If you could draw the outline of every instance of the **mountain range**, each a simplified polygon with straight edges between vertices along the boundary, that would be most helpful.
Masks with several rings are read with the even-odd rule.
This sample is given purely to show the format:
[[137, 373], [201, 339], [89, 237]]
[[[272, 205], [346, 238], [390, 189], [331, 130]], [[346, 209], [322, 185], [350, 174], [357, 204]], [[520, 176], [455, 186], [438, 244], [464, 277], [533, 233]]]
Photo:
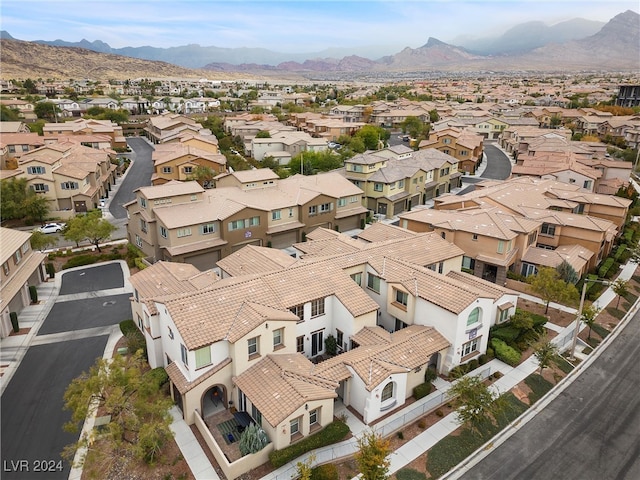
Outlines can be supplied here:
[[[24, 64], [25, 60], [34, 54], [35, 46], [45, 49], [41, 53], [46, 56], [46, 48], [64, 49], [66, 59], [72, 51], [80, 52], [86, 61], [90, 53], [108, 54], [108, 62], [159, 61], [165, 62], [161, 68], [155, 67], [156, 73], [172, 70], [177, 75], [186, 69], [201, 68], [212, 78], [212, 72], [236, 72], [260, 75], [291, 74], [295, 73], [314, 78], [340, 73], [364, 74], [369, 73], [381, 75], [406, 72], [461, 71], [553, 71], [606, 70], [627, 71], [640, 69], [640, 15], [630, 10], [617, 15], [605, 24], [577, 19], [550, 27], [536, 21], [516, 26], [497, 39], [486, 39], [473, 42], [463, 41], [468, 47], [452, 45], [431, 37], [422, 47], [414, 48], [406, 47], [396, 53], [373, 59], [351, 53], [340, 58], [313, 54], [284, 54], [264, 49], [240, 48], [235, 49], [189, 45], [169, 48], [131, 47], [116, 49], [101, 41], [72, 43], [59, 40], [52, 42], [18, 42], [7, 32], [1, 31], [3, 77], [7, 78], [13, 62]], [[10, 52], [28, 44], [31, 53], [25, 57], [16, 52], [16, 57], [8, 56], [6, 45], [15, 43]], [[53, 75], [56, 67], [54, 63], [47, 67], [49, 77]], [[42, 67], [41, 62], [29, 61], [33, 68]], [[132, 73], [128, 78], [144, 76], [139, 73]], [[341, 51], [332, 50], [333, 55]]]

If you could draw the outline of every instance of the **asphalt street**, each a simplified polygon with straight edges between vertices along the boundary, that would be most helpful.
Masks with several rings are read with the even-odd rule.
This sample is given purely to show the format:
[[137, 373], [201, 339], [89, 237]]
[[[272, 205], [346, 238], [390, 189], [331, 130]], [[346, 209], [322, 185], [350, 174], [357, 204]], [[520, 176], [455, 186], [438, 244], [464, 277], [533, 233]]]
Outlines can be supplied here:
[[640, 398], [638, 394], [640, 381], [637, 364], [640, 353], [640, 313], [636, 313], [632, 319], [599, 357], [570, 385], [516, 433], [460, 478], [467, 480], [541, 480], [552, 479], [575, 480], [636, 480], [640, 478]]
[[109, 207], [109, 211], [115, 219], [127, 219], [126, 211], [123, 205], [129, 202], [135, 198], [134, 192], [137, 188], [151, 185], [150, 180], [153, 173], [153, 168], [152, 153], [154, 149], [144, 138], [136, 137], [127, 138], [127, 143], [135, 153], [130, 156], [135, 160], [130, 166], [127, 174], [115, 195], [111, 201]]
[[[131, 317], [129, 294], [121, 292], [125, 280], [118, 264], [99, 266], [64, 273], [62, 280], [63, 291], [71, 294], [60, 296], [42, 324], [15, 373], [11, 378], [1, 397], [1, 439], [0, 452], [2, 460], [0, 475], [1, 479], [67, 479], [70, 471], [70, 463], [62, 460], [60, 454], [65, 446], [76, 440], [79, 436], [62, 431], [63, 424], [70, 419], [70, 412], [63, 410], [63, 395], [71, 380], [90, 368], [98, 357], [102, 357], [110, 333], [118, 328], [117, 323]], [[115, 290], [119, 295], [108, 295]]]
[[511, 160], [505, 153], [492, 143], [484, 142], [484, 152], [486, 155], [486, 160], [487, 164], [485, 169], [481, 176], [482, 178], [487, 179], [504, 180], [510, 177], [511, 171]]

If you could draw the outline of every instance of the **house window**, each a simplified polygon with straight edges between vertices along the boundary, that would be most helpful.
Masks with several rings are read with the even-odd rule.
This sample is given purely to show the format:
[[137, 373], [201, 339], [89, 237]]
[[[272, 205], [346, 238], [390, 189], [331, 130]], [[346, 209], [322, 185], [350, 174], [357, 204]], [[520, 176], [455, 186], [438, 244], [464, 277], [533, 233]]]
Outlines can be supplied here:
[[298, 323], [304, 321], [304, 304], [299, 304], [301, 305], [297, 305], [290, 308], [290, 311], [300, 319]]
[[258, 344], [258, 337], [255, 337], [248, 339], [248, 353], [249, 357], [250, 357], [259, 353]]
[[192, 232], [191, 233], [191, 228], [183, 228], [177, 230], [177, 237], [180, 238], [182, 237], [191, 236]]
[[339, 198], [337, 201], [337, 206], [339, 207], [343, 207], [345, 206], [347, 202], [346, 198]]
[[262, 419], [262, 415], [260, 411], [253, 405], [252, 406], [252, 413], [251, 415], [257, 425], [261, 426]]
[[281, 218], [281, 210], [274, 210], [276, 211], [272, 211], [272, 220], [280, 220]]
[[509, 310], [507, 309], [500, 311], [499, 322], [500, 323], [501, 323], [509, 319]]
[[369, 273], [367, 277], [367, 287], [375, 292], [379, 294], [380, 292], [380, 277], [373, 275]]
[[162, 169], [162, 173], [163, 173], [167, 174], [172, 172], [172, 167], [163, 167]]
[[497, 253], [500, 254], [504, 253], [504, 241], [500, 240], [499, 239], [497, 249]]
[[395, 321], [394, 331], [398, 331], [403, 329], [407, 327], [408, 325], [408, 324], [396, 318]]
[[61, 184], [61, 188], [64, 190], [68, 190], [77, 189], [79, 188], [79, 184], [76, 182], [62, 182]]
[[442, 231], [444, 232], [441, 232], [441, 238], [446, 239], [446, 232]]
[[147, 206], [147, 202], [145, 198], [143, 197], [139, 197], [139, 203], [141, 207], [146, 208]]
[[147, 223], [144, 219], [140, 219], [140, 228], [142, 232], [147, 233]]
[[4, 262], [2, 266], [3, 270], [5, 276], [8, 276], [10, 272], [9, 266], [8, 262]]
[[293, 208], [289, 208], [289, 218], [292, 218], [293, 216]]
[[479, 240], [478, 239], [478, 235], [477, 234], [473, 234], [472, 236], [472, 240], [475, 241]]
[[215, 233], [216, 229], [215, 230], [215, 226], [214, 222], [209, 224], [205, 224], [200, 227], [201, 232], [199, 232], [203, 235], [212, 234], [210, 233]]
[[30, 167], [27, 167], [27, 173], [30, 174], [45, 174], [46, 172], [45, 167], [39, 166], [34, 166]]
[[22, 245], [21, 250], [22, 254], [26, 254], [29, 249], [30, 249], [30, 245], [29, 242], [27, 242]]
[[394, 390], [394, 382], [388, 382], [390, 383], [386, 384], [382, 391], [381, 398], [381, 402], [384, 402], [392, 398], [393, 398]]
[[18, 265], [21, 260], [22, 256], [19, 250], [16, 250], [13, 256], [14, 258], [14, 264]]
[[137, 235], [135, 235], [135, 242], [137, 246], [141, 248], [143, 247], [143, 243], [141, 237]]
[[333, 210], [333, 204], [331, 203], [325, 203], [320, 205], [320, 213], [325, 213], [329, 212]]
[[549, 224], [544, 222], [541, 228], [541, 235], [549, 236], [551, 237], [555, 236], [555, 225]]
[[309, 412], [309, 422], [310, 426], [314, 425], [318, 423], [319, 413], [319, 409], [314, 409]]
[[464, 357], [476, 351], [477, 351], [479, 340], [479, 338], [475, 338], [469, 342], [462, 345], [462, 352], [461, 356]]
[[362, 273], [358, 272], [359, 273], [352, 274], [351, 277], [359, 286], [362, 286]]
[[283, 330], [281, 327], [280, 329], [274, 330], [273, 333], [273, 343], [274, 349], [282, 345]]
[[290, 421], [290, 433], [292, 437], [300, 432], [299, 428], [300, 424], [300, 418], [296, 418]]
[[228, 227], [228, 231], [232, 231], [245, 228], [245, 220], [235, 220], [237, 221], [233, 221], [229, 222]]
[[399, 180], [398, 183], [398, 188], [404, 188], [405, 181], [403, 180]]
[[583, 184], [583, 188], [587, 189], [591, 189], [592, 181], [590, 180], [585, 180]]
[[447, 138], [444, 138], [443, 140], [443, 144], [447, 144], [447, 145], [451, 143], [451, 140]]
[[211, 357], [211, 350], [210, 346], [206, 346], [195, 351], [196, 369], [212, 364]]
[[337, 329], [336, 330], [336, 341], [338, 349], [339, 350], [341, 351], [343, 347], [343, 339], [344, 335], [342, 331]]
[[185, 366], [188, 366], [188, 352], [186, 348], [182, 343], [181, 346], [181, 357], [182, 361]]
[[475, 266], [475, 259], [471, 258], [472, 257], [463, 256], [462, 263], [462, 268], [469, 270], [474, 270]]
[[381, 183], [374, 183], [374, 191], [378, 192], [382, 192], [383, 190], [383, 184]]
[[48, 185], [43, 184], [41, 183], [37, 183], [39, 184], [34, 184], [32, 187], [35, 192], [46, 192], [49, 190]]
[[168, 232], [166, 228], [167, 227], [162, 226], [161, 225], [160, 230], [161, 237], [166, 238], [164, 239], [168, 238]]
[[480, 308], [476, 306], [471, 312], [468, 317], [467, 322], [467, 326], [473, 325], [474, 324], [478, 322], [480, 314]]
[[390, 190], [392, 190], [396, 188], [396, 182], [392, 182], [394, 183], [390, 183], [389, 186]]
[[316, 215], [317, 213], [317, 206], [314, 205], [309, 207], [309, 216]]
[[351, 167], [351, 171], [355, 172], [359, 172], [359, 173], [363, 172], [363, 166], [361, 165], [356, 165], [352, 164]]
[[537, 238], [537, 231], [534, 231], [528, 235], [527, 246], [530, 246], [536, 242]]
[[324, 314], [325, 312], [325, 298], [320, 298], [322, 299], [317, 299], [312, 301], [311, 304], [311, 318], [316, 317]]
[[579, 204], [573, 209], [573, 213], [578, 214], [583, 214], [584, 212], [584, 204]]
[[191, 166], [188, 166], [184, 167], [184, 173], [187, 174], [191, 174], [193, 171], [193, 167]]
[[406, 307], [408, 303], [408, 293], [400, 290], [395, 290], [395, 303], [402, 305]]
[[137, 320], [139, 329], [142, 330], [143, 330], [143, 322], [141, 317], [139, 316], [141, 315], [137, 315]]
[[304, 352], [304, 336], [299, 336], [297, 337], [296, 338], [296, 352], [297, 352], [301, 353]]
[[168, 327], [168, 335], [170, 339], [174, 339], [174, 335], [172, 330], [171, 327]]

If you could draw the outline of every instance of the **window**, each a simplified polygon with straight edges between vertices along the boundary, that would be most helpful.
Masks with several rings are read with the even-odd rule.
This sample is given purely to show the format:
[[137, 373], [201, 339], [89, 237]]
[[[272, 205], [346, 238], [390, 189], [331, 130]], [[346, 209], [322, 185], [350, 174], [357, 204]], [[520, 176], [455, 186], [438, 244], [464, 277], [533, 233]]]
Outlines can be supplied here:
[[188, 366], [188, 352], [186, 348], [183, 344], [180, 345], [181, 349], [181, 357], [182, 361], [185, 366]]
[[300, 321], [300, 322], [304, 321], [304, 306], [305, 305], [301, 304], [290, 308], [290, 311], [295, 315], [299, 317]]
[[250, 357], [259, 353], [258, 344], [258, 337], [255, 337], [248, 339], [248, 353], [249, 357]]
[[259, 226], [260, 224], [260, 217], [258, 216], [254, 216], [256, 217], [252, 217], [246, 221], [248, 222], [247, 228], [251, 226]]
[[337, 206], [339, 207], [343, 207], [345, 206], [347, 202], [346, 198], [339, 198], [337, 201]]
[[359, 273], [352, 274], [351, 277], [359, 286], [362, 286], [362, 273], [358, 272]]
[[324, 314], [325, 312], [325, 298], [320, 298], [322, 299], [313, 300], [311, 303], [311, 318], [316, 317]]
[[476, 338], [471, 341], [465, 344], [463, 344], [462, 348], [462, 352], [461, 356], [464, 357], [476, 351], [477, 351], [479, 340], [480, 339]]
[[467, 326], [473, 325], [479, 321], [480, 312], [480, 308], [476, 306], [471, 312], [467, 320]]
[[61, 184], [61, 188], [64, 190], [68, 190], [77, 189], [79, 188], [79, 184], [76, 182], [62, 182]]
[[289, 208], [289, 218], [292, 218], [293, 216], [293, 208]]
[[374, 183], [374, 191], [378, 192], [382, 192], [383, 190], [383, 184], [381, 183]]
[[22, 256], [20, 251], [18, 249], [14, 254], [13, 256], [14, 260], [14, 264], [18, 265], [21, 260]]
[[143, 243], [141, 237], [137, 235], [135, 235], [135, 240], [136, 246], [140, 247], [141, 248], [143, 247]]
[[30, 167], [27, 167], [27, 173], [30, 174], [45, 174], [46, 172], [45, 167], [39, 166], [34, 166]]
[[320, 213], [325, 213], [329, 212], [333, 210], [333, 204], [331, 203], [325, 203], [320, 205]]
[[188, 166], [184, 167], [184, 173], [187, 174], [191, 174], [193, 171], [193, 167], [191, 166]]
[[443, 144], [451, 144], [451, 139], [447, 138], [444, 138], [443, 140]]
[[293, 436], [299, 433], [299, 418], [296, 418], [290, 421], [290, 430], [291, 436]]
[[343, 347], [343, 339], [344, 335], [342, 331], [337, 329], [336, 330], [336, 340], [337, 346], [339, 351], [341, 351]]
[[583, 184], [583, 188], [587, 189], [591, 189], [592, 181], [590, 180], [585, 180]]
[[310, 216], [318, 214], [317, 213], [317, 206], [314, 205], [309, 207], [309, 214]]
[[395, 303], [397, 303], [406, 307], [408, 303], [408, 293], [400, 290], [395, 290]]
[[280, 220], [281, 218], [281, 210], [274, 210], [276, 211], [272, 211], [272, 220]]
[[304, 336], [298, 336], [296, 339], [296, 352], [302, 353], [303, 351], [304, 353]]
[[403, 180], [399, 180], [398, 183], [398, 188], [404, 188], [404, 185], [405, 181]]
[[252, 416], [256, 423], [256, 424], [261, 426], [262, 419], [262, 415], [260, 411], [253, 405], [252, 406], [252, 412], [251, 416]]
[[499, 239], [497, 249], [497, 253], [500, 254], [504, 253], [504, 241], [500, 240]]
[[499, 322], [500, 323], [504, 322], [504, 321], [508, 320], [509, 316], [509, 310], [507, 309], [500, 311]]
[[161, 226], [160, 229], [160, 233], [163, 238], [168, 238], [168, 232], [166, 228], [167, 227]]
[[385, 402], [385, 401], [390, 399], [393, 398], [394, 388], [394, 382], [390, 382], [383, 388], [381, 396], [381, 402]]
[[163, 173], [167, 174], [172, 172], [172, 167], [163, 167], [162, 169], [162, 173]]
[[191, 228], [183, 228], [177, 230], [177, 237], [180, 238], [182, 237], [191, 236], [192, 232], [191, 233]]
[[48, 185], [42, 184], [43, 183], [33, 184], [32, 189], [36, 192], [45, 192], [49, 191], [49, 189]]
[[380, 293], [380, 277], [373, 275], [369, 273], [367, 277], [367, 287], [377, 293]]
[[462, 263], [462, 268], [470, 270], [474, 270], [475, 266], [475, 259], [471, 258], [472, 257], [463, 256]]
[[555, 225], [549, 224], [544, 222], [541, 228], [541, 235], [543, 235], [553, 237], [555, 234]]
[[200, 226], [200, 233], [203, 235], [212, 234], [210, 233], [215, 233], [216, 230], [214, 222], [209, 224], [205, 224]]
[[210, 346], [206, 346], [195, 351], [196, 369], [212, 364], [211, 357], [211, 350]]
[[140, 228], [142, 232], [146, 233], [147, 231], [147, 223], [144, 219], [140, 219]]
[[3, 270], [5, 276], [8, 276], [10, 272], [9, 266], [8, 262], [4, 262], [2, 266]]
[[245, 228], [245, 220], [235, 220], [237, 221], [233, 221], [229, 222], [228, 227], [228, 231], [232, 231]]
[[472, 240], [475, 241], [479, 240], [478, 239], [478, 235], [477, 234], [473, 234], [472, 236]]
[[283, 330], [281, 327], [280, 329], [274, 330], [273, 333], [273, 344], [274, 348], [278, 347], [283, 345]]
[[147, 202], [145, 198], [143, 197], [139, 197], [139, 203], [141, 207], [146, 208], [147, 206]]
[[441, 238], [446, 239], [446, 232], [442, 231], [444, 232], [441, 232]]
[[351, 167], [351, 171], [355, 172], [359, 172], [359, 173], [363, 172], [363, 167], [362, 165], [358, 165], [352, 164]]
[[573, 213], [578, 214], [583, 214], [584, 212], [584, 204], [579, 204], [573, 209]]
[[318, 417], [319, 409], [314, 409], [309, 412], [309, 422], [310, 426], [315, 424], [318, 423]]
[[536, 242], [537, 238], [537, 231], [534, 231], [528, 235], [527, 246], [530, 246]]
[[22, 254], [26, 254], [28, 250], [29, 252], [30, 247], [30, 243], [28, 242], [27, 242], [22, 245], [21, 250]]
[[137, 320], [139, 329], [142, 330], [143, 330], [143, 322], [141, 317], [139, 316], [141, 315], [137, 315]]

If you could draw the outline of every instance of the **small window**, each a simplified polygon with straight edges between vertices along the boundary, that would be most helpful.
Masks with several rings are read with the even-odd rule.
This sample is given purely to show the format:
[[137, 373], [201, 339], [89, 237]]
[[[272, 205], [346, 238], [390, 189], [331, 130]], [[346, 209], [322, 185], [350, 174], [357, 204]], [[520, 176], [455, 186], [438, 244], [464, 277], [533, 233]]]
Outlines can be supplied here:
[[394, 382], [390, 382], [383, 388], [381, 396], [381, 401], [384, 402], [392, 398], [393, 398], [394, 388]]
[[467, 326], [473, 325], [479, 321], [480, 311], [480, 309], [481, 308], [477, 307], [473, 309], [469, 315], [467, 322]]
[[249, 339], [248, 340], [248, 353], [250, 357], [259, 353], [258, 346], [258, 337], [254, 337]]
[[310, 216], [318, 214], [317, 213], [317, 206], [314, 205], [309, 207], [309, 214]]
[[184, 168], [184, 172], [185, 174], [189, 174], [193, 173], [193, 167], [191, 166], [185, 166]]
[[167, 174], [172, 172], [172, 167], [163, 167], [162, 169], [162, 173], [163, 173]]
[[406, 307], [408, 303], [408, 293], [400, 290], [396, 290], [395, 293], [395, 302]]
[[146, 208], [147, 206], [147, 202], [145, 198], [143, 197], [139, 197], [139, 203], [141, 207]]
[[186, 348], [182, 343], [181, 345], [181, 357], [182, 361], [185, 366], [188, 366], [188, 352]]
[[211, 224], [206, 224], [202, 225], [200, 230], [202, 235], [205, 235], [215, 233], [216, 229], [215, 228], [215, 224], [213, 223], [209, 223]]
[[541, 235], [549, 236], [551, 237], [555, 236], [555, 225], [549, 224], [544, 222], [541, 228]]
[[143, 243], [141, 237], [137, 235], [135, 235], [135, 242], [137, 247], [141, 248], [143, 247]]
[[211, 357], [211, 350], [210, 346], [206, 346], [195, 351], [196, 368], [200, 368], [212, 364]]
[[299, 336], [297, 337], [296, 338], [296, 352], [301, 353], [305, 352], [304, 351], [304, 336]]
[[276, 210], [272, 211], [272, 220], [280, 220], [281, 218], [281, 210]]
[[319, 409], [314, 409], [309, 412], [309, 422], [310, 426], [315, 424], [318, 423], [319, 415]]
[[504, 241], [500, 240], [499, 239], [497, 249], [497, 253], [500, 254], [504, 253], [504, 245], [505, 247]]
[[147, 223], [144, 219], [140, 219], [140, 230], [145, 233], [147, 233]]
[[342, 331], [338, 329], [336, 329], [336, 342], [339, 349], [342, 349], [344, 335]]
[[465, 344], [463, 344], [462, 348], [462, 352], [461, 356], [464, 357], [476, 351], [477, 351], [478, 347], [479, 340], [480, 339], [476, 338], [471, 341]]
[[324, 315], [325, 311], [325, 298], [320, 298], [322, 299], [317, 299], [312, 301], [311, 304], [311, 317], [318, 317], [316, 316]]
[[191, 233], [191, 228], [183, 228], [177, 230], [177, 237], [180, 238], [182, 237], [191, 236], [192, 232]]
[[337, 202], [337, 206], [339, 207], [343, 207], [345, 206], [347, 202], [346, 198], [339, 198]]
[[274, 348], [277, 347], [281, 346], [283, 343], [283, 330], [282, 328], [273, 331], [273, 344]]
[[352, 274], [351, 277], [359, 286], [362, 286], [362, 273], [358, 272], [359, 273]]
[[298, 323], [304, 321], [304, 304], [299, 304], [301, 305], [297, 305], [290, 308], [290, 311], [300, 319]]
[[174, 335], [172, 330], [171, 327], [168, 327], [168, 335], [170, 339], [174, 339]]
[[4, 262], [2, 266], [3, 270], [5, 276], [8, 276], [10, 272], [9, 266], [8, 262]]
[[373, 275], [369, 273], [367, 279], [367, 287], [375, 292], [379, 294], [380, 292], [380, 277]]
[[290, 430], [291, 436], [293, 436], [299, 433], [299, 427], [300, 425], [299, 418], [296, 418], [290, 421]]
[[161, 226], [160, 229], [160, 233], [163, 238], [168, 238], [168, 232], [166, 228], [167, 227]]
[[479, 240], [478, 239], [478, 235], [477, 234], [473, 234], [472, 236], [472, 240], [475, 241]]
[[383, 190], [383, 184], [381, 183], [374, 183], [374, 191], [378, 192], [382, 192]]

